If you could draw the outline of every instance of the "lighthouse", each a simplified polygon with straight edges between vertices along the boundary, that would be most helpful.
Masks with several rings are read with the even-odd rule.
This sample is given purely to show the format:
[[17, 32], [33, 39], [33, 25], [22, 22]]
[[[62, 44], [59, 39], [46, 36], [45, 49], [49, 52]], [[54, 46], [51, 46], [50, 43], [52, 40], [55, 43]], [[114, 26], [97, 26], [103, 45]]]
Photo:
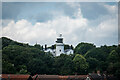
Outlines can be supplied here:
[[60, 34], [58, 38], [57, 36], [56, 47], [56, 56], [58, 56], [63, 53], [64, 53], [64, 46], [62, 34]]

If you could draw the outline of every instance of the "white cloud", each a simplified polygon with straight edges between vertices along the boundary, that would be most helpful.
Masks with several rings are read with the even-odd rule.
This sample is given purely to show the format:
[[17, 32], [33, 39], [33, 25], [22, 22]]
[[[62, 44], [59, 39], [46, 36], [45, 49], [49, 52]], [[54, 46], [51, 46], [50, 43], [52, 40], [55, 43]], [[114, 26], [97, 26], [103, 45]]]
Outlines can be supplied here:
[[92, 27], [88, 28], [87, 33], [86, 31], [86, 36], [90, 35], [89, 36], [91, 37], [87, 38], [87, 41], [93, 42], [97, 44], [103, 45], [108, 44], [110, 45], [117, 44], [118, 40], [117, 42], [118, 38], [118, 29], [117, 20], [115, 19], [109, 19], [111, 20], [106, 20], [102, 22], [97, 26], [96, 27]]
[[9, 24], [7, 26], [3, 27], [3, 36], [6, 36], [12, 38], [12, 39], [24, 42], [28, 42], [33, 44], [37, 41], [43, 44], [44, 43], [52, 44], [55, 40], [58, 34], [61, 33], [66, 37], [72, 35], [73, 35], [73, 39], [71, 38], [72, 40], [76, 40], [77, 38], [77, 37], [73, 32], [78, 29], [84, 29], [87, 25], [87, 19], [83, 18], [79, 8], [77, 16], [76, 15], [74, 16], [78, 18], [74, 19], [73, 19], [67, 16], [60, 16], [53, 20], [51, 20], [47, 22], [43, 23], [45, 22], [38, 22], [34, 25], [33, 25], [28, 21], [23, 19], [16, 22], [13, 21], [9, 22]]
[[[91, 34], [92, 36], [93, 34], [95, 38], [100, 37], [106, 37], [110, 36], [114, 33], [118, 33], [116, 32], [117, 30], [117, 23], [115, 19], [111, 20], [109, 20], [101, 22], [97, 27], [89, 28], [88, 29], [88, 34], [86, 35]], [[96, 35], [94, 35], [94, 34], [95, 34]], [[116, 34], [116, 36], [117, 36], [117, 35]]]
[[80, 7], [80, 4], [75, 2], [66, 2], [66, 4], [74, 8]]
[[[67, 43], [74, 45], [76, 45], [80, 42], [82, 41], [95, 43], [96, 44], [100, 46], [102, 44], [110, 44], [110, 42], [112, 42], [111, 44], [115, 44], [117, 40], [115, 39], [118, 37], [114, 36], [114, 33], [117, 34], [117, 19], [112, 17], [108, 18], [108, 16], [112, 16], [111, 15], [107, 15], [107, 17], [106, 17], [104, 16], [103, 20], [97, 25], [94, 27], [90, 27], [92, 26], [87, 24], [91, 22], [91, 21], [83, 17], [82, 13], [80, 8], [78, 8], [78, 12], [74, 14], [74, 17], [76, 18], [71, 18], [68, 16], [59, 16], [52, 20], [50, 20], [47, 22], [38, 22], [33, 25], [28, 21], [24, 19], [20, 20], [16, 22], [12, 20], [9, 23], [9, 24], [3, 27], [2, 31], [3, 36], [6, 36], [18, 41], [23, 42], [27, 42], [31, 44], [35, 44], [36, 42], [36, 41], [41, 44], [46, 44], [50, 45], [55, 43], [56, 37], [60, 34], [58, 33], [62, 33], [64, 38], [64, 42]], [[112, 13], [114, 16], [115, 12], [115, 8], [113, 7], [112, 6], [112, 10], [114, 13]], [[109, 9], [108, 6], [104, 6], [107, 8]], [[74, 6], [74, 4], [71, 5]], [[107, 19], [104, 19], [105, 18]]]
[[111, 13], [116, 13], [118, 8], [117, 7], [119, 6], [115, 5], [110, 5], [104, 4], [104, 7]]

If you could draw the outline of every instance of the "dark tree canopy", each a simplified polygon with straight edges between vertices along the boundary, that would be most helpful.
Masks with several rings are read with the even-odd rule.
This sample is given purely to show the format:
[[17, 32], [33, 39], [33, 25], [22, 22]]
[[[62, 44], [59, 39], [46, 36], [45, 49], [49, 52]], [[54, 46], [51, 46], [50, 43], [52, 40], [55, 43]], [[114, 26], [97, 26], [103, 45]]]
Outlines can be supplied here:
[[[101, 70], [102, 72], [107, 71], [108, 74], [111, 74], [119, 78], [120, 78], [120, 46], [112, 45], [114, 46], [109, 46], [105, 45], [103, 46], [97, 47], [93, 44], [89, 43], [79, 43], [75, 48], [75, 50], [72, 45], [65, 45], [65, 49], [70, 49], [70, 48], [74, 49], [74, 52], [74, 53], [69, 55], [63, 54], [62, 54], [59, 56], [54, 56], [50, 53], [45, 53], [43, 50], [43, 46], [39, 45], [41, 44], [36, 44], [33, 46], [32, 46], [28, 44], [20, 43], [16, 41], [14, 41], [5, 37], [1, 37], [0, 40], [2, 40], [2, 50], [0, 50], [1, 53], [2, 51], [2, 73], [5, 74], [28, 74], [32, 73], [36, 74], [60, 75], [72, 75], [76, 73], [81, 74], [87, 74], [96, 70]], [[55, 49], [55, 45], [50, 46], [52, 47], [47, 47], [50, 48]]]
[[84, 42], [80, 43], [75, 47], [74, 53], [77, 54], [84, 54], [91, 49], [95, 48], [96, 46], [94, 44], [88, 43], [82, 43]]

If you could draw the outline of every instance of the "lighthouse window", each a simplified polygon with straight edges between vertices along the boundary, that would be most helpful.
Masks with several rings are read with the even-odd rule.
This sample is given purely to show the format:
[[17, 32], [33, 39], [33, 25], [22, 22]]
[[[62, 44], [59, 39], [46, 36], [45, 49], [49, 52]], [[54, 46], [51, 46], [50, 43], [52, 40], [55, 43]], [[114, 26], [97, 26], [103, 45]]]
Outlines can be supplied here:
[[60, 51], [61, 53], [61, 50]]
[[63, 39], [57, 39], [57, 41], [55, 42], [59, 43], [63, 43]]

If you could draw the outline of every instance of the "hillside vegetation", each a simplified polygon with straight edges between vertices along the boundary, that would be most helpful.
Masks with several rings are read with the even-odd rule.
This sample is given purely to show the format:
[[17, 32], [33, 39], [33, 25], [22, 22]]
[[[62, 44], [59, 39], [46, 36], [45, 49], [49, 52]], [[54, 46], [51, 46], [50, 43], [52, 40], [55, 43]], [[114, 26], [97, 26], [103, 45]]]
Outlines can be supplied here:
[[108, 74], [112, 74], [115, 76], [119, 77], [120, 75], [120, 46], [115, 45], [111, 46], [104, 45], [104, 46], [97, 47], [93, 44], [89, 43], [79, 43], [74, 49], [74, 54], [66, 55], [67, 54], [62, 54], [59, 56], [55, 57], [50, 53], [45, 53], [42, 46], [38, 44], [36, 44], [33, 46], [32, 46], [28, 44], [20, 43], [12, 40], [5, 37], [1, 37], [3, 38], [0, 38], [2, 41], [2, 50], [1, 49], [0, 51], [2, 51], [2, 72], [4, 74], [28, 74], [33, 73], [42, 74], [46, 74], [65, 75], [71, 75], [76, 73], [79, 74], [87, 74], [94, 71], [99, 70], [102, 72], [107, 71]]

